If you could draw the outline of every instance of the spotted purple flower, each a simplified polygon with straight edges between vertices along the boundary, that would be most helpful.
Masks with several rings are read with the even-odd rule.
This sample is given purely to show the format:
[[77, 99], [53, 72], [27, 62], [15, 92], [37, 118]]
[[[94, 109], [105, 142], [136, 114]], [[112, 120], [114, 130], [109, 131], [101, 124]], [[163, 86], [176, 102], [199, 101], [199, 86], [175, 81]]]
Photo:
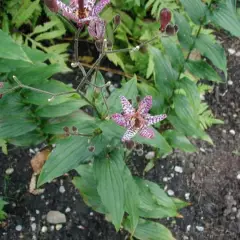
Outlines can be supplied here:
[[70, 0], [70, 4], [69, 6], [59, 0], [44, 0], [46, 5], [48, 6], [50, 10], [54, 12], [61, 11], [62, 11], [62, 15], [69, 19], [75, 21], [79, 27], [80, 27], [84, 25], [88, 25], [88, 30], [90, 35], [96, 39], [102, 39], [104, 38], [105, 30], [105, 21], [99, 17], [100, 12], [101, 12], [106, 5], [110, 3], [110, 0], [101, 0], [96, 4], [95, 5], [96, 0]]
[[132, 138], [138, 133], [143, 137], [148, 138], [153, 138], [154, 136], [154, 131], [150, 128], [148, 127], [160, 121], [164, 120], [167, 116], [166, 114], [156, 115], [157, 116], [152, 116], [148, 113], [152, 106], [152, 98], [151, 96], [147, 96], [140, 102], [138, 106], [138, 110], [136, 110], [128, 100], [123, 96], [120, 97], [122, 105], [123, 111], [123, 113], [122, 114], [118, 113], [113, 114], [111, 117], [117, 124], [126, 128], [127, 128], [127, 130], [122, 138], [122, 142], [128, 141]]

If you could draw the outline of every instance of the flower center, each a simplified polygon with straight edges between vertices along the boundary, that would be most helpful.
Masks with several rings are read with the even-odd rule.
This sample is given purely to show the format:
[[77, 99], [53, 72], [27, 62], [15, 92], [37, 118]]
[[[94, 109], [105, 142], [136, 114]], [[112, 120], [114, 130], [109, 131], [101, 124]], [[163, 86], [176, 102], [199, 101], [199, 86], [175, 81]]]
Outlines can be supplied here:
[[145, 124], [145, 120], [137, 111], [131, 118], [131, 126], [134, 128], [141, 129]]

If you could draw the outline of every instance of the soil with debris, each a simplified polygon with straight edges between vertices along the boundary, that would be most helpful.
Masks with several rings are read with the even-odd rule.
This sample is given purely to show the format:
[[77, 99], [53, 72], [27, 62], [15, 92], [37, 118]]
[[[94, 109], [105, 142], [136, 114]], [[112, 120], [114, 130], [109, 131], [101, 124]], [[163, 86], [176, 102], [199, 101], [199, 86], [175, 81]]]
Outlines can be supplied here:
[[[199, 153], [188, 154], [176, 151], [170, 156], [157, 162], [155, 168], [146, 174], [146, 178], [160, 184], [170, 193], [180, 198], [189, 200], [193, 205], [180, 211], [185, 218], [179, 219], [169, 219], [163, 222], [172, 230], [177, 240], [240, 240], [240, 234], [240, 102], [240, 40], [231, 38], [222, 37], [228, 55], [228, 84], [222, 84], [206, 97], [216, 117], [225, 121], [225, 124], [213, 127], [208, 131], [214, 142], [214, 146], [198, 141]], [[2, 222], [0, 228], [0, 239], [5, 240], [29, 239], [46, 240], [97, 240], [122, 240], [127, 238], [126, 233], [115, 233], [114, 227], [103, 218], [105, 217], [90, 210], [83, 202], [78, 192], [71, 183], [72, 174], [64, 176], [45, 186], [45, 192], [37, 197], [27, 192], [32, 173], [30, 165], [30, 160], [34, 153], [28, 149], [21, 149], [11, 148], [7, 157], [0, 152], [0, 193], [9, 203], [5, 209], [8, 215], [6, 221]], [[49, 224], [46, 219], [47, 213], [52, 210], [56, 210], [66, 215], [67, 222], [59, 225]], [[133, 161], [137, 172], [142, 172], [147, 163], [146, 158], [135, 155]], [[9, 175], [5, 173], [8, 168], [13, 168], [13, 173]]]

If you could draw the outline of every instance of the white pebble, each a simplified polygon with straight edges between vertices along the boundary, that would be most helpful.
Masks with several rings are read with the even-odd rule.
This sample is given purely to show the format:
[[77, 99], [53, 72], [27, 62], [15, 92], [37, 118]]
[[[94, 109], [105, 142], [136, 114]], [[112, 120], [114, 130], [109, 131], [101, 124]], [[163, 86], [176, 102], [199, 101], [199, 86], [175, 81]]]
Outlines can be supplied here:
[[200, 148], [200, 151], [204, 153], [206, 152], [204, 148]]
[[95, 214], [92, 212], [90, 212], [89, 215], [92, 216]]
[[237, 116], [237, 114], [233, 114], [233, 117], [236, 118]]
[[188, 201], [190, 198], [190, 193], [185, 193], [185, 199]]
[[47, 222], [48, 222], [52, 224], [55, 224], [66, 223], [66, 218], [65, 214], [62, 213], [58, 211], [49, 211], [47, 214], [47, 218], [46, 216]]
[[14, 169], [13, 168], [10, 168], [6, 169], [5, 173], [8, 175], [11, 175], [14, 171]]
[[169, 196], [174, 196], [174, 191], [169, 189], [167, 192]]
[[240, 180], [240, 172], [237, 176], [237, 179]]
[[236, 134], [235, 130], [232, 129], [228, 132], [234, 136]]
[[61, 229], [62, 228], [62, 224], [58, 224], [57, 223], [56, 228], [57, 231]]
[[231, 80], [229, 80], [228, 82], [228, 86], [229, 84], [230, 86], [233, 85], [233, 81]]
[[236, 53], [236, 50], [231, 48], [229, 48], [228, 51], [230, 55], [232, 55]]
[[30, 220], [31, 221], [35, 221], [35, 217], [31, 217]]
[[167, 176], [166, 178], [165, 176], [163, 179], [163, 182], [167, 182], [168, 180]]
[[155, 152], [153, 151], [151, 151], [149, 152], [145, 155], [145, 157], [148, 161], [149, 160], [153, 159], [155, 156]]
[[38, 210], [36, 210], [36, 214], [39, 214], [41, 212]]
[[60, 186], [59, 191], [60, 193], [64, 193], [66, 191], [64, 186]]
[[53, 231], [55, 230], [55, 226], [53, 225], [51, 225], [50, 230]]
[[36, 223], [32, 223], [31, 226], [32, 231], [34, 232], [35, 231], [37, 226]]
[[183, 168], [179, 166], [175, 166], [174, 170], [176, 171], [174, 172], [182, 173], [183, 172]]
[[65, 211], [65, 213], [67, 213], [71, 211], [71, 210], [68, 206]]
[[41, 228], [41, 232], [45, 233], [46, 231], [47, 233], [47, 229], [48, 230], [46, 226], [44, 226]]
[[189, 232], [191, 228], [191, 225], [187, 225], [186, 230], [186, 232]]
[[172, 172], [170, 175], [173, 179], [174, 175]]
[[196, 226], [196, 228], [199, 232], [203, 232], [204, 231], [204, 227], [200, 226]]
[[238, 58], [240, 55], [240, 51], [239, 51], [235, 54]]
[[22, 226], [21, 225], [17, 225], [15, 229], [17, 230], [15, 231], [22, 231]]

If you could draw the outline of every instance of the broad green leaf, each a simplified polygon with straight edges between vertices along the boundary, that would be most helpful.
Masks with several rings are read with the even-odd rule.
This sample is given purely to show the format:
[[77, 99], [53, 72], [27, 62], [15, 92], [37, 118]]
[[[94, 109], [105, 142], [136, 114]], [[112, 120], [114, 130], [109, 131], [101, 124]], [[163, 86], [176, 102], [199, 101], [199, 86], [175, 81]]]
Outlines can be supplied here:
[[197, 150], [195, 146], [191, 144], [191, 143], [184, 134], [181, 133], [175, 130], [168, 130], [164, 132], [163, 135], [167, 140], [172, 147], [177, 148], [183, 151], [188, 152], [195, 152]]
[[61, 67], [57, 64], [48, 65], [42, 64], [37, 64], [27, 68], [22, 68], [21, 71], [16, 70], [15, 72], [12, 72], [12, 75], [14, 75], [23, 83], [27, 85], [37, 84], [41, 83], [48, 78], [57, 73], [61, 72]]
[[102, 203], [109, 213], [112, 221], [117, 231], [120, 229], [124, 213], [124, 198], [125, 200], [124, 191], [124, 184], [123, 180], [124, 168], [125, 164], [123, 160], [123, 153], [119, 151], [115, 150], [115, 152], [110, 154], [103, 154], [95, 158], [94, 165], [94, 170], [97, 182], [97, 189], [99, 194], [101, 198]]
[[210, 20], [217, 25], [218, 25], [228, 31], [233, 35], [237, 37], [240, 37], [240, 21], [238, 16], [237, 15], [236, 8], [233, 4], [232, 0], [226, 0], [226, 3], [222, 2], [220, 2], [209, 17]]
[[[141, 240], [174, 240], [174, 238], [169, 230], [164, 226], [156, 222], [151, 221], [142, 219], [140, 219], [136, 229], [134, 233], [134, 237]], [[123, 224], [124, 228], [129, 231], [130, 227], [129, 219], [126, 219]]]
[[42, 106], [37, 109], [35, 113], [40, 117], [46, 117], [48, 118], [65, 116], [73, 112], [74, 112], [84, 106], [88, 105], [88, 104], [85, 100], [81, 99], [77, 100], [74, 100], [65, 102], [57, 105], [47, 106]]
[[33, 63], [43, 62], [49, 58], [49, 55], [44, 52], [37, 49], [34, 49], [27, 46], [22, 46], [23, 49], [29, 58]]
[[29, 132], [23, 135], [20, 135], [20, 136], [8, 139], [8, 142], [13, 145], [22, 147], [35, 146], [45, 141], [47, 137], [47, 135], [44, 135], [42, 132], [38, 131], [34, 130], [36, 131]]
[[177, 198], [170, 198], [172, 199], [174, 203], [177, 208], [177, 209], [181, 209], [190, 205], [192, 205], [190, 203], [183, 201]]
[[190, 50], [193, 44], [192, 30], [189, 23], [188, 22], [184, 16], [177, 12], [174, 12], [174, 17], [176, 25], [179, 27], [179, 30], [177, 34], [178, 36], [179, 41], [182, 47], [188, 50]]
[[172, 152], [172, 149], [163, 136], [157, 131], [153, 128], [151, 129], [153, 130], [155, 135], [153, 139], [149, 139], [141, 137], [139, 134], [135, 137], [133, 139], [140, 143], [149, 145], [151, 146], [159, 149], [161, 154], [168, 154]]
[[38, 180], [38, 187], [44, 184], [44, 183], [52, 181], [54, 178], [58, 177], [75, 168], [80, 164], [89, 161], [92, 157], [92, 153], [87, 150], [89, 145], [88, 142], [88, 137], [76, 136], [72, 136], [66, 139], [61, 140], [57, 143], [56, 147], [52, 152], [49, 157], [49, 158], [44, 165]]
[[192, 20], [195, 24], [199, 24], [203, 21], [207, 11], [208, 10], [206, 5], [200, 0], [193, 0], [195, 1], [189, 0], [180, 0], [180, 1], [186, 10], [188, 14]]
[[161, 41], [164, 47], [166, 54], [168, 57], [172, 65], [175, 70], [180, 71], [183, 66], [184, 66], [185, 60], [181, 49], [179, 45], [180, 44], [178, 44], [172, 40], [168, 38], [162, 38]]
[[35, 34], [45, 32], [49, 30], [55, 26], [60, 22], [56, 20], [54, 21], [47, 22], [42, 25], [37, 25], [34, 29], [34, 31], [28, 36], [31, 36]]
[[0, 138], [5, 139], [19, 136], [27, 133], [37, 128], [37, 124], [35, 120], [30, 117], [13, 117], [15, 118], [10, 117], [6, 117], [2, 116], [4, 117], [0, 117]]
[[135, 76], [134, 78], [130, 80], [126, 83], [119, 89], [115, 89], [110, 96], [107, 101], [109, 108], [109, 112], [110, 114], [114, 113], [118, 113], [122, 112], [122, 108], [120, 100], [120, 96], [124, 96], [128, 99], [131, 99], [135, 104], [135, 100], [138, 93], [137, 86], [137, 81]]
[[185, 64], [186, 69], [194, 75], [199, 78], [205, 80], [205, 79], [208, 80], [216, 82], [223, 82], [223, 80], [219, 75], [207, 62], [202, 60], [198, 61], [194, 61], [190, 60]]
[[[80, 98], [78, 94], [74, 93], [65, 94], [63, 95], [57, 96], [51, 101], [48, 100], [51, 99], [51, 95], [45, 93], [41, 93], [30, 90], [23, 90], [24, 100], [25, 103], [28, 103], [38, 105], [57, 105], [64, 102], [75, 99], [79, 99]], [[63, 83], [59, 81], [53, 80], [47, 81], [49, 80], [44, 80], [43, 82], [35, 84], [32, 87], [52, 93], [62, 93], [66, 92], [73, 91], [73, 88], [70, 87]]]
[[107, 213], [105, 208], [104, 208], [99, 195], [97, 191], [97, 183], [94, 174], [93, 168], [91, 164], [85, 164], [79, 166], [75, 169], [81, 177], [76, 177], [73, 179], [73, 183], [78, 190], [79, 190], [82, 197], [85, 203], [96, 211], [105, 214]]
[[187, 78], [185, 77], [179, 81], [179, 87], [183, 89], [184, 90], [189, 101], [195, 112], [198, 112], [200, 105], [200, 95], [198, 91], [198, 89], [195, 83]]
[[0, 49], [0, 58], [14, 60], [19, 60], [31, 63], [31, 61], [23, 50], [21, 46], [15, 43], [11, 37], [0, 29], [1, 48]]
[[79, 132], [87, 134], [91, 134], [97, 127], [95, 119], [87, 114], [80, 110], [69, 115], [62, 117], [51, 119], [48, 120], [44, 125], [42, 129], [45, 133], [57, 135], [59, 134], [62, 135], [64, 134], [63, 129], [66, 125], [70, 130], [73, 126], [77, 127]]
[[40, 34], [35, 38], [35, 42], [36, 41], [48, 40], [58, 38], [65, 34], [65, 30], [54, 30], [52, 31]]
[[165, 98], [169, 98], [172, 94], [175, 83], [178, 76], [177, 72], [172, 68], [171, 64], [167, 58], [163, 55], [159, 49], [152, 47], [150, 49], [150, 54], [152, 54], [154, 63], [154, 77], [156, 86], [159, 91]]
[[223, 47], [218, 43], [217, 42], [213, 42], [212, 38], [208, 35], [200, 34], [198, 38], [196, 39], [195, 46], [200, 52], [203, 55], [211, 60], [213, 64], [224, 72], [227, 77], [227, 67], [226, 58]]

